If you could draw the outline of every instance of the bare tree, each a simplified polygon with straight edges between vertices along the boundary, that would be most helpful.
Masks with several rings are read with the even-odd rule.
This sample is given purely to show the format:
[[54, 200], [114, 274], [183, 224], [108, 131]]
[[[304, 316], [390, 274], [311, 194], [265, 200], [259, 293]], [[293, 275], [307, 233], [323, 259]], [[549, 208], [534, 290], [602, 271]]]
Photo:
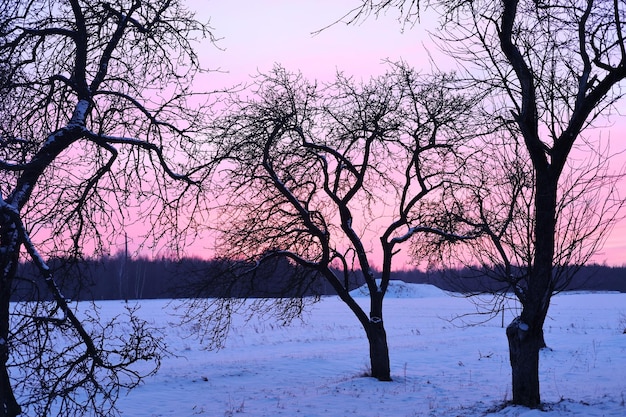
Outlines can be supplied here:
[[[194, 138], [203, 121], [203, 106], [190, 106], [191, 84], [200, 67], [192, 46], [194, 37], [210, 35], [207, 27], [199, 22], [176, 0], [81, 1], [77, 0], [21, 0], [1, 3], [0, 61], [5, 65], [0, 106], [0, 315], [0, 416], [33, 415], [110, 415], [121, 389], [134, 387], [157, 368], [163, 351], [158, 335], [129, 308], [127, 321], [100, 322], [96, 308], [79, 314], [62, 295], [57, 278], [45, 260], [52, 256], [79, 258], [88, 251], [101, 252], [119, 236], [120, 231], [132, 223], [134, 213], [140, 212], [147, 242], [156, 241], [165, 233], [185, 226], [184, 191], [195, 183], [183, 164], [194, 164], [193, 156], [204, 159]], [[36, 301], [11, 305], [17, 281], [25, 278], [16, 275], [21, 258], [34, 263], [41, 274], [30, 281], [33, 290], [24, 301]], [[142, 372], [135, 365], [138, 361], [154, 361], [154, 369]]]
[[[573, 146], [586, 140], [582, 133], [601, 116], [609, 114], [623, 94], [619, 88], [626, 75], [626, 49], [624, 27], [626, 4], [622, 1], [607, 2], [590, 0], [579, 2], [562, 1], [554, 3], [538, 1], [503, 0], [499, 2], [481, 1], [476, 2], [446, 1], [431, 3], [443, 15], [443, 31], [438, 35], [447, 51], [455, 58], [464, 61], [470, 77], [492, 92], [493, 123], [510, 123], [527, 150], [533, 172], [532, 209], [531, 268], [518, 285], [517, 294], [522, 306], [521, 315], [510, 324], [507, 330], [511, 357], [514, 404], [536, 407], [540, 404], [538, 368], [540, 349], [543, 341], [542, 330], [552, 295], [559, 284], [554, 272], [556, 240], [559, 230], [559, 206], [563, 183], [568, 179], [563, 175]], [[354, 11], [353, 19], [393, 7], [398, 9], [403, 22], [415, 22], [422, 5], [417, 0], [377, 1], [365, 0], [362, 6]]]
[[[453, 226], [440, 219], [438, 209], [442, 200], [444, 185], [461, 175], [470, 130], [472, 102], [449, 88], [453, 80], [449, 75], [421, 76], [401, 63], [384, 76], [361, 84], [339, 73], [334, 82], [320, 86], [278, 67], [270, 75], [259, 75], [250, 96], [234, 95], [216, 130], [217, 159], [222, 162], [215, 176], [215, 190], [219, 197], [222, 217], [213, 223], [221, 226], [218, 253], [227, 258], [244, 261], [254, 269], [278, 257], [284, 257], [294, 264], [325, 278], [362, 324], [370, 345], [371, 376], [383, 381], [391, 380], [388, 348], [383, 317], [383, 300], [391, 278], [392, 262], [402, 243], [415, 238], [421, 231], [457, 239]], [[365, 283], [369, 290], [369, 313], [365, 312], [349, 292], [355, 287], [355, 280]], [[235, 300], [221, 300], [217, 316], [229, 314]], [[374, 259], [382, 260], [380, 275], [374, 272]]]
[[[483, 142], [485, 153], [471, 160], [472, 167], [466, 167], [473, 182], [458, 186], [453, 196], [462, 196], [452, 207], [456, 210], [450, 213], [456, 220], [481, 231], [469, 245], [438, 240], [417, 242], [412, 246], [416, 256], [431, 256], [431, 264], [441, 265], [449, 270], [451, 285], [472, 298], [479, 307], [478, 313], [493, 316], [505, 309], [509, 300], [522, 298], [528, 277], [532, 271], [535, 247], [533, 241], [535, 223], [534, 206], [534, 187], [531, 162], [523, 146], [504, 134], [498, 138], [510, 138], [505, 141]], [[554, 294], [570, 288], [575, 275], [600, 249], [618, 219], [625, 202], [619, 197], [618, 186], [623, 177], [623, 172], [610, 172], [608, 148], [592, 149], [578, 149], [577, 156], [566, 168], [561, 181], [557, 205], [555, 247], [553, 272]], [[452, 269], [461, 265], [466, 276], [458, 276]]]

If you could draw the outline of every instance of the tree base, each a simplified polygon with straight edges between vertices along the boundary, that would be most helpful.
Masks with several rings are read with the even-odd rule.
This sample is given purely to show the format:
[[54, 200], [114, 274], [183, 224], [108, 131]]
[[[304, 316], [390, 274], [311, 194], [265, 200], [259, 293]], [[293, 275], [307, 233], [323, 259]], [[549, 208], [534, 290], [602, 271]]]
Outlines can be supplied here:
[[518, 317], [506, 328], [506, 333], [509, 344], [510, 361], [512, 370], [512, 390], [513, 396], [512, 403], [530, 408], [539, 408], [541, 404], [539, 386], [539, 353], [541, 342], [543, 341], [542, 332], [532, 328]]

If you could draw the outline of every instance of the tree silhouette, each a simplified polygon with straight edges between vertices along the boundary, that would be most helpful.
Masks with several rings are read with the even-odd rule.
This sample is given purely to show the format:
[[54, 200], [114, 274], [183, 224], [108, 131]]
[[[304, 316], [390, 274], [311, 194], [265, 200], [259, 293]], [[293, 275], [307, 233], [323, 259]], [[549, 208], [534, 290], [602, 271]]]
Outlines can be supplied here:
[[[303, 270], [315, 273], [298, 275], [299, 283], [312, 282], [317, 275], [324, 277], [362, 324], [370, 345], [371, 375], [380, 380], [390, 380], [389, 356], [383, 317], [383, 299], [391, 277], [393, 259], [403, 243], [417, 238], [420, 233], [431, 233], [452, 239], [464, 238], [441, 214], [446, 185], [462, 175], [467, 143], [472, 134], [470, 110], [473, 103], [450, 88], [454, 80], [450, 75], [422, 76], [400, 63], [383, 76], [362, 84], [339, 74], [334, 82], [320, 86], [278, 67], [268, 75], [258, 75], [253, 91], [232, 96], [224, 116], [218, 119], [214, 134], [217, 166], [213, 187], [222, 215], [215, 223], [219, 233], [218, 253], [225, 258], [244, 261], [248, 268], [246, 273], [280, 257], [286, 258]], [[355, 286], [354, 277], [368, 286], [370, 301], [369, 312], [365, 311], [349, 293]], [[229, 299], [212, 308], [200, 308], [201, 312], [213, 311], [212, 319], [229, 318], [235, 301]], [[382, 271], [376, 275], [372, 264], [376, 249], [382, 256]], [[248, 279], [250, 275], [234, 273], [231, 280]], [[291, 301], [291, 313], [298, 313], [302, 306]]]
[[[0, 312], [0, 416], [33, 415], [110, 415], [121, 388], [132, 388], [153, 371], [137, 372], [132, 365], [138, 361], [153, 361], [157, 369], [162, 347], [157, 333], [136, 317], [134, 309], [129, 307], [123, 336], [111, 336], [118, 320], [101, 323], [96, 310], [78, 315], [59, 290], [58, 280], [45, 259], [55, 256], [61, 259], [80, 259], [87, 250], [102, 253], [130, 223], [131, 214], [139, 209], [149, 242], [181, 227], [187, 205], [184, 192], [195, 183], [183, 164], [194, 163], [192, 156], [203, 157], [194, 138], [203, 123], [203, 106], [190, 107], [191, 82], [200, 69], [192, 44], [194, 38], [211, 34], [177, 1], [91, 1], [24, 0], [1, 3], [0, 60], [3, 64], [2, 97], [0, 104]], [[24, 288], [24, 278], [15, 275], [20, 258], [28, 258], [40, 271], [31, 284], [36, 301], [53, 298], [54, 302], [8, 304], [19, 280]], [[47, 294], [36, 292], [45, 287]]]

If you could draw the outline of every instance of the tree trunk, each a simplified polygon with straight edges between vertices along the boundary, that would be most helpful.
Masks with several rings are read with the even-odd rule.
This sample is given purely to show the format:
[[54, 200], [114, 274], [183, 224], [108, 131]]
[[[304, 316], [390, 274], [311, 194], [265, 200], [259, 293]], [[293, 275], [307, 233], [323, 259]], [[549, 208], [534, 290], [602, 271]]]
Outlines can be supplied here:
[[517, 317], [506, 329], [506, 333], [509, 345], [510, 360], [512, 371], [512, 383], [513, 403], [531, 408], [537, 408], [540, 404], [539, 367], [539, 351], [541, 347], [542, 337], [541, 328], [537, 329], [522, 321], [521, 317]]
[[531, 408], [536, 408], [541, 404], [540, 393], [539, 370], [539, 350], [545, 346], [543, 327], [548, 310], [553, 289], [552, 274], [555, 242], [556, 220], [556, 208], [558, 177], [549, 166], [539, 164], [541, 169], [535, 169], [535, 184], [536, 188], [534, 238], [535, 251], [531, 272], [526, 282], [527, 286], [520, 301], [524, 304], [521, 316], [515, 319], [507, 328], [506, 332], [509, 345], [512, 380], [513, 403]]
[[371, 376], [378, 379], [380, 381], [391, 381], [390, 370], [389, 352], [388, 347], [386, 333], [382, 321], [371, 320], [366, 329], [367, 336], [370, 348]]
[[345, 302], [358, 319], [366, 333], [370, 349], [370, 353], [371, 377], [377, 378], [380, 381], [391, 381], [390, 370], [389, 352], [386, 333], [382, 317], [382, 308], [384, 293], [378, 289], [376, 285], [370, 282], [370, 312], [369, 317], [365, 313], [361, 307], [350, 295], [348, 289], [348, 284], [345, 288], [330, 269], [325, 269], [321, 271], [326, 275], [328, 281], [333, 287], [344, 303]]
[[372, 377], [376, 378], [380, 381], [391, 381], [390, 370], [389, 352], [388, 348], [386, 332], [384, 328], [382, 309], [384, 295], [381, 290], [371, 291], [370, 298], [371, 308], [369, 321], [363, 324], [365, 328], [370, 347], [370, 354]]
[[[8, 338], [9, 316], [9, 307], [10, 291], [8, 298], [4, 287], [2, 288], [0, 298], [0, 417], [15, 417], [21, 414], [21, 409], [15, 398], [12, 387], [7, 366], [9, 358], [9, 347], [7, 342]], [[3, 278], [1, 286], [5, 287], [6, 282]]]
[[539, 343], [539, 349], [543, 349], [548, 347], [545, 341], [545, 337], [543, 327], [542, 325], [541, 331]]
[[10, 350], [9, 352], [10, 306], [11, 290], [13, 279], [17, 271], [18, 258], [17, 235], [14, 225], [5, 223], [0, 228], [0, 417], [14, 417], [21, 414], [21, 409], [15, 398], [7, 366], [9, 360]]

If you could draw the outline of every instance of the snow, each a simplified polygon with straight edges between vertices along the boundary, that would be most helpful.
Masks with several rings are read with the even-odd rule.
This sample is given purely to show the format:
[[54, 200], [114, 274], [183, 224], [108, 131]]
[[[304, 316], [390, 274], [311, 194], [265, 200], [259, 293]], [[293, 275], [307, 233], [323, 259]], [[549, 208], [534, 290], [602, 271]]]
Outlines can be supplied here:
[[[435, 286], [427, 284], [414, 284], [408, 283], [398, 280], [390, 280], [388, 288], [385, 297], [386, 299], [395, 298], [416, 298], [439, 297], [443, 297], [447, 296], [447, 293]], [[362, 297], [369, 297], [369, 291], [367, 285], [364, 285], [350, 292], [350, 294], [353, 298]], [[380, 289], [380, 281], [377, 279], [377, 283]]]
[[[157, 300], [142, 302], [141, 314], [166, 328], [166, 342], [173, 355], [165, 360], [159, 372], [119, 401], [118, 405], [124, 416], [144, 417], [241, 416], [468, 416], [545, 417], [568, 416], [624, 416], [626, 389], [626, 340], [625, 327], [626, 294], [562, 294], [555, 297], [545, 327], [546, 340], [551, 349], [541, 351], [541, 379], [542, 399], [547, 403], [542, 411], [502, 404], [510, 398], [510, 370], [505, 332], [500, 317], [468, 328], [450, 318], [475, 311], [475, 306], [464, 298], [451, 296], [427, 286], [393, 283], [385, 303], [385, 322], [389, 340], [393, 382], [380, 382], [363, 376], [368, 368], [368, 347], [363, 330], [345, 305], [335, 297], [325, 298], [305, 313], [303, 320], [286, 327], [261, 318], [246, 323], [243, 317], [235, 317], [235, 326], [222, 351], [207, 351], [193, 338], [188, 337], [190, 330], [176, 324], [171, 304]], [[104, 313], [113, 315], [123, 309], [122, 301], [100, 302]], [[506, 311], [505, 326], [520, 312]], [[360, 298], [359, 302], [367, 306], [367, 298]]]
[[76, 104], [74, 111], [70, 120], [67, 127], [81, 126], [85, 126], [85, 121], [90, 104], [89, 100], [83, 99]]

